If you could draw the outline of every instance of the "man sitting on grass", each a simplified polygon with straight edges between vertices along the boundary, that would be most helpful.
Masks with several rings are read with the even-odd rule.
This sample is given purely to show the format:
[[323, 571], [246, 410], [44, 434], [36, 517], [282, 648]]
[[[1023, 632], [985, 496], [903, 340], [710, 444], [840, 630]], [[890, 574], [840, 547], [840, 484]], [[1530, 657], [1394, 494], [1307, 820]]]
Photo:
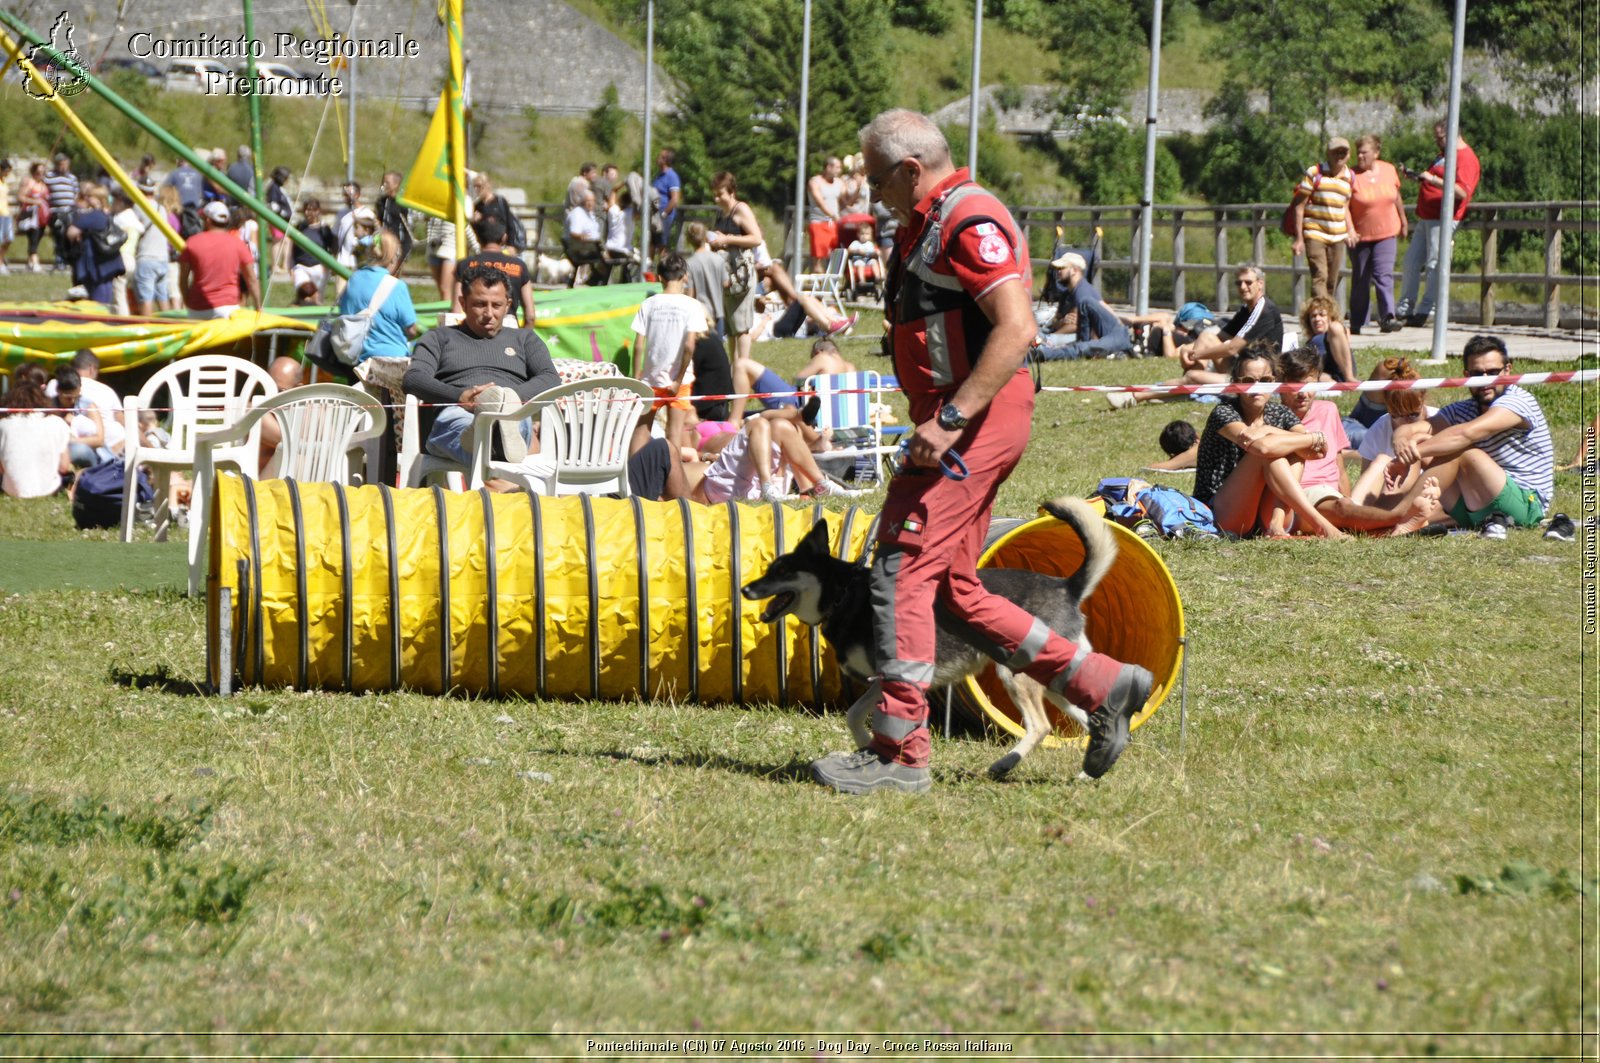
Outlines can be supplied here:
[[[1554, 455], [1552, 439], [1539, 402], [1522, 387], [1492, 384], [1472, 388], [1470, 398], [1451, 403], [1425, 422], [1396, 429], [1391, 476], [1404, 475], [1412, 464], [1420, 461], [1443, 492], [1433, 517], [1441, 521], [1446, 515], [1461, 527], [1481, 528], [1484, 538], [1504, 539], [1508, 526], [1537, 527], [1552, 501]], [[1463, 350], [1464, 370], [1469, 377], [1504, 376], [1513, 364], [1503, 341], [1497, 336], [1479, 335], [1470, 339]]]
[[[1129, 354], [1132, 349], [1132, 338], [1127, 327], [1106, 304], [1098, 291], [1085, 275], [1087, 268], [1085, 258], [1074, 252], [1068, 252], [1050, 264], [1059, 272], [1064, 292], [1055, 317], [1047, 329], [1041, 330], [1037, 350], [1041, 360], [1073, 360], [1081, 358], [1103, 358]], [[1068, 319], [1076, 321], [1075, 330], [1068, 332]]]
[[[1169, 385], [1226, 383], [1236, 357], [1250, 342], [1263, 341], [1274, 354], [1282, 348], [1283, 326], [1281, 312], [1266, 294], [1265, 275], [1259, 267], [1245, 264], [1236, 271], [1236, 281], [1242, 304], [1231, 319], [1216, 332], [1205, 331], [1192, 343], [1177, 347], [1178, 358], [1185, 371], [1181, 377], [1163, 382]], [[1107, 401], [1113, 409], [1131, 408], [1138, 402], [1164, 401], [1171, 396], [1160, 393], [1108, 392]]]

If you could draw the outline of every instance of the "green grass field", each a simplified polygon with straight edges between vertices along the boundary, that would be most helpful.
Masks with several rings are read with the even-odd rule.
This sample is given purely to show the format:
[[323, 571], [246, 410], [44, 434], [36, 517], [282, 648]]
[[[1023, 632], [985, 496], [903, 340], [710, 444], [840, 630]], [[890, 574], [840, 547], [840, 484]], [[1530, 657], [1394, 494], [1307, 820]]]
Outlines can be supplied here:
[[[655, 1033], [654, 1041], [764, 1032], [759, 1057], [830, 1055], [814, 1035], [871, 1040], [873, 1056], [892, 1054], [881, 1041], [983, 1035], [1010, 1048], [982, 1055], [1571, 1055], [1592, 1050], [1594, 1028], [1594, 581], [1582, 569], [1585, 546], [1516, 531], [1501, 544], [1470, 538], [1157, 544], [1183, 595], [1189, 639], [1186, 737], [1175, 694], [1139, 732], [1117, 769], [1098, 783], [1078, 782], [1076, 755], [1041, 750], [1006, 784], [982, 775], [1002, 746], [983, 735], [934, 736], [934, 792], [919, 798], [841, 799], [807, 781], [806, 762], [847, 742], [842, 719], [760, 706], [538, 701], [249, 689], [231, 699], [204, 695], [202, 607], [181, 596], [182, 544], [119, 546], [108, 533], [76, 533], [62, 501], [0, 504], [0, 994], [0, 1049], [7, 1054], [625, 1054], [588, 1043], [595, 1031]], [[1139, 470], [1167, 419], [1204, 420], [1193, 403], [1110, 413], [1097, 395], [1041, 395], [1029, 455], [999, 496], [997, 515], [1030, 515], [1039, 500]], [[1167, 375], [1157, 361], [1048, 366], [1046, 383], [1139, 383]], [[1537, 388], [1565, 461], [1592, 406], [1571, 385]], [[1555, 509], [1593, 512], [1577, 473], [1560, 474]], [[803, 343], [758, 347], [781, 370], [799, 366]], [[871, 342], [853, 340], [845, 354], [876, 365]]]

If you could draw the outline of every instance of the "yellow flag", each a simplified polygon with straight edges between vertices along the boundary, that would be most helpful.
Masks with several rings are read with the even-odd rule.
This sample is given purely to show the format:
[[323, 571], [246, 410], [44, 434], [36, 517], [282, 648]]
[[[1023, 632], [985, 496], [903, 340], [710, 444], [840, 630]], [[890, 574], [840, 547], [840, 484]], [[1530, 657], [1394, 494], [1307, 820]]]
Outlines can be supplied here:
[[447, 89], [442, 92], [420, 150], [396, 198], [401, 205], [447, 221], [453, 217], [448, 140], [449, 99]]

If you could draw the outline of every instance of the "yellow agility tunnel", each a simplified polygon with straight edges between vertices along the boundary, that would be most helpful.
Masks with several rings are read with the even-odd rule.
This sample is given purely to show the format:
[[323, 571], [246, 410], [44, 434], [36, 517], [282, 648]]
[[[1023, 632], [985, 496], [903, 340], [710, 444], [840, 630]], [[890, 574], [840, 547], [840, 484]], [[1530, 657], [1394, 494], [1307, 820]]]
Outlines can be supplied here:
[[[818, 708], [848, 704], [852, 694], [821, 634], [791, 616], [776, 626], [758, 621], [764, 603], [746, 602], [738, 591], [826, 517], [835, 555], [858, 560], [871, 542], [876, 516], [865, 511], [595, 498], [414, 490], [248, 479], [223, 473], [214, 492], [207, 582], [208, 674], [217, 686], [225, 669], [246, 684], [304, 689], [456, 691], [495, 696], [760, 702]], [[1178, 665], [1181, 622], [1148, 628], [1132, 624], [1145, 597], [1177, 596], [1157, 555], [1130, 533], [1109, 573], [1085, 607], [1095, 648], [1151, 668], [1166, 689]], [[1050, 524], [1063, 532], [1060, 563], [1071, 569], [1075, 535], [1050, 517], [1007, 533], [1005, 541], [1047, 545]], [[1005, 710], [982, 702], [979, 709], [1004, 727]], [[1027, 566], [1049, 571], [1050, 560], [1030, 557]]]

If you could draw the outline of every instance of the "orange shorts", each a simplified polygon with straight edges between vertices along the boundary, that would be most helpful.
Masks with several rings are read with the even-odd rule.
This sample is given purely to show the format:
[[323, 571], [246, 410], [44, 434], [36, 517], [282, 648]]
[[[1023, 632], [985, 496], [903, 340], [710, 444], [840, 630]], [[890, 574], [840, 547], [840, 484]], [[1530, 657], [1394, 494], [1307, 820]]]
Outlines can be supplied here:
[[681, 410], [689, 410], [693, 408], [690, 401], [691, 391], [690, 385], [686, 384], [676, 387], [652, 387], [656, 397], [651, 408], [652, 412], [657, 411], [664, 407]]

